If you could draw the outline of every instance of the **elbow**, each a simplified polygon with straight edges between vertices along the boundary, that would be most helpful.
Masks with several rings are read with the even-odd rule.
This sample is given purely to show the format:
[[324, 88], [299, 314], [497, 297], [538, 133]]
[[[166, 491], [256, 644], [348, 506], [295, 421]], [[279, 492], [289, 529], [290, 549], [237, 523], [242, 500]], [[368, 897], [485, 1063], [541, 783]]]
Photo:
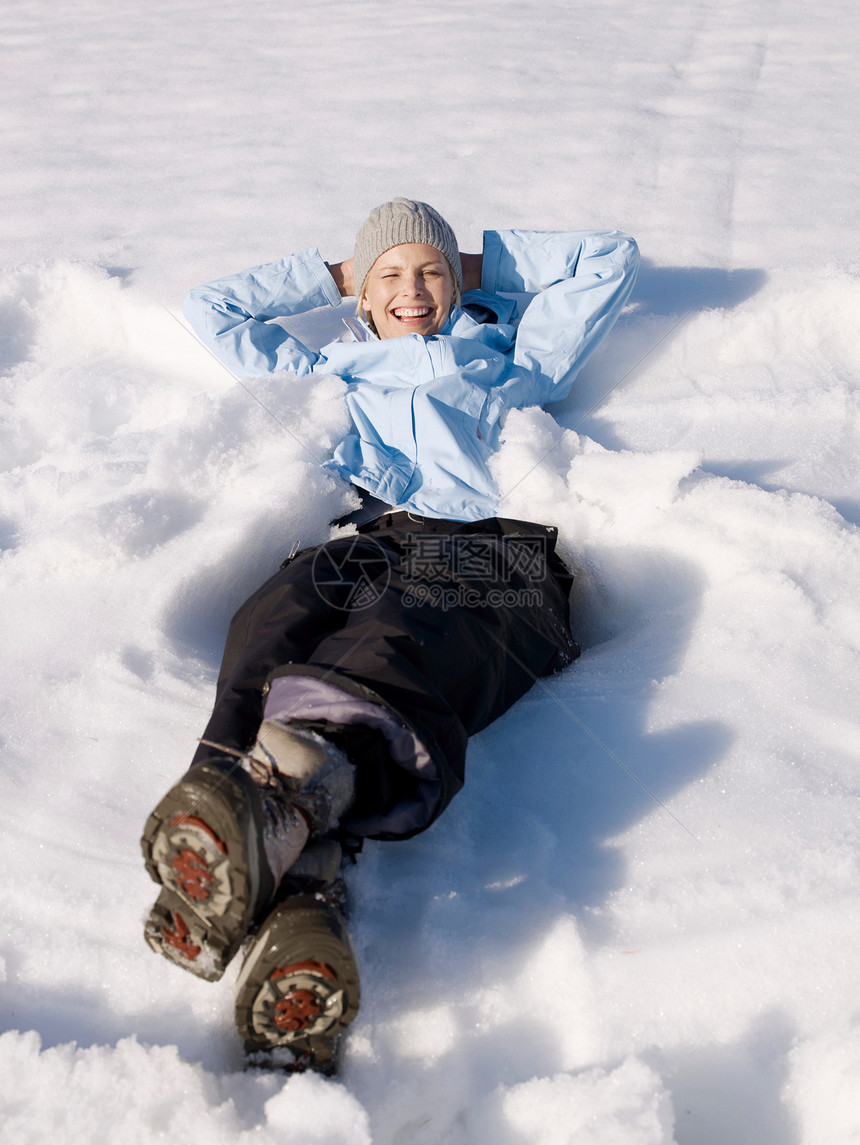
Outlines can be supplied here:
[[622, 232], [616, 232], [618, 243], [618, 253], [622, 262], [629, 273], [635, 273], [639, 266], [640, 262], [640, 253], [638, 245], [635, 239], [631, 236]]
[[619, 230], [609, 230], [595, 233], [587, 237], [582, 249], [576, 273], [580, 273], [580, 268], [595, 267], [602, 264], [612, 277], [626, 277], [635, 275], [640, 263], [640, 254], [638, 244], [633, 237]]
[[193, 315], [197, 312], [199, 305], [196, 296], [196, 290], [191, 290], [185, 297], [182, 304], [182, 311], [185, 317], [191, 322]]
[[186, 295], [182, 305], [182, 313], [195, 331], [199, 333], [203, 327], [205, 315], [209, 309], [209, 300], [205, 295], [203, 288], [198, 287], [193, 289]]
[[631, 290], [636, 278], [640, 263], [640, 252], [636, 240], [622, 232], [615, 232], [616, 244], [612, 259], [615, 268], [614, 272], [620, 280], [628, 284]]

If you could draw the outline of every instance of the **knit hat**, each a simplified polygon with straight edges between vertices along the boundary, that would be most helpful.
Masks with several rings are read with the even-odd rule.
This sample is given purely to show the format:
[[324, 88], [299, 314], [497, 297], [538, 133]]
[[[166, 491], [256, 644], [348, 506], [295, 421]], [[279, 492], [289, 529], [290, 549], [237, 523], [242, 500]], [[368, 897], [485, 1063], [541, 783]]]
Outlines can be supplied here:
[[428, 204], [403, 198], [396, 198], [373, 210], [359, 231], [356, 239], [354, 257], [354, 280], [358, 299], [362, 297], [367, 276], [376, 260], [389, 249], [404, 243], [417, 243], [429, 245], [439, 250], [446, 258], [453, 272], [456, 298], [462, 290], [462, 271], [457, 240], [450, 225]]

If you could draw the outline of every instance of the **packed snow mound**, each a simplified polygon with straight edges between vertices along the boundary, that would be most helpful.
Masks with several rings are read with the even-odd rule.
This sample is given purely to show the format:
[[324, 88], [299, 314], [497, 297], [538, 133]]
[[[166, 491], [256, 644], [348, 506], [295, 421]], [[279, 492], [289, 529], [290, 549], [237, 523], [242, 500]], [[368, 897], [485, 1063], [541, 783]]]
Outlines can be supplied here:
[[[763, 489], [805, 492], [828, 499], [853, 523], [860, 523], [855, 467], [849, 459], [860, 451], [860, 344], [856, 336], [856, 315], [860, 310], [860, 276], [832, 268], [829, 273], [783, 272], [734, 308], [695, 310], [677, 319], [653, 319], [643, 325], [635, 346], [609, 342], [603, 368], [620, 378], [638, 348], [643, 356], [592, 419], [586, 418], [582, 427], [608, 447], [648, 451], [696, 447], [707, 471], [759, 485]], [[580, 419], [575, 398], [560, 417], [567, 424]], [[654, 355], [647, 352], [668, 327], [670, 332]], [[646, 329], [651, 343], [641, 342]]]
[[179, 1145], [195, 1138], [216, 1145], [360, 1145], [372, 1142], [366, 1113], [344, 1087], [309, 1074], [285, 1081], [277, 1075], [255, 1072], [218, 1076], [180, 1058], [174, 1046], [143, 1046], [133, 1038], [122, 1038], [115, 1046], [80, 1049], [70, 1044], [42, 1050], [37, 1033], [0, 1035], [0, 1063], [7, 1097], [0, 1099], [0, 1122], [4, 1127], [4, 1139], [19, 1145], [34, 1145], [55, 1139], [67, 1145], [107, 1145], [120, 1139], [130, 1145], [149, 1145], [154, 1140]]
[[516, 1145], [525, 1140], [540, 1145], [642, 1145], [675, 1145], [671, 1100], [658, 1075], [640, 1060], [632, 1057], [613, 1070], [595, 1069], [576, 1074], [563, 1073], [502, 1088], [473, 1112], [469, 1120], [469, 1137], [462, 1139], [473, 1145]]
[[860, 1086], [860, 1027], [856, 1022], [803, 1042], [796, 1046], [789, 1055], [789, 1073], [783, 1098], [797, 1117], [803, 1145], [845, 1145], [858, 1139], [858, 1090]]

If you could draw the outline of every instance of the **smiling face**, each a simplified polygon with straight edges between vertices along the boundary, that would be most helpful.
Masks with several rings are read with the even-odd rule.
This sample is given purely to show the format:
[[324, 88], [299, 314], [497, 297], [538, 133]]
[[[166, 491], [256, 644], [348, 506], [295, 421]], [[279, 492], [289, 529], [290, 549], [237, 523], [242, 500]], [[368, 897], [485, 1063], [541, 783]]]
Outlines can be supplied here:
[[372, 319], [379, 337], [385, 339], [416, 333], [427, 336], [438, 333], [446, 322], [454, 299], [454, 279], [446, 258], [439, 250], [426, 244], [406, 243], [391, 248], [378, 258], [368, 274], [360, 302], [362, 308]]

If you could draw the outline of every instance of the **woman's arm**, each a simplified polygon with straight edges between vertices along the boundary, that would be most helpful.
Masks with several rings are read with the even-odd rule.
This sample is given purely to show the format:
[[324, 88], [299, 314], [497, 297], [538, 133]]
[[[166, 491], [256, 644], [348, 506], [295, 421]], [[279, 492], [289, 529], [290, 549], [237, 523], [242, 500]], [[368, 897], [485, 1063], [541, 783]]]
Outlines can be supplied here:
[[516, 230], [484, 233], [483, 284], [485, 290], [535, 294], [517, 329], [515, 362], [527, 368], [535, 380], [534, 404], [564, 399], [575, 376], [616, 321], [633, 288], [640, 256], [634, 239], [619, 231], [539, 232]]
[[183, 311], [198, 337], [237, 377], [251, 377], [282, 370], [303, 374], [309, 372], [319, 357], [286, 331], [275, 319], [284, 318], [327, 305], [337, 306], [341, 301], [337, 286], [317, 250], [313, 249], [218, 280], [192, 290], [185, 299]]

